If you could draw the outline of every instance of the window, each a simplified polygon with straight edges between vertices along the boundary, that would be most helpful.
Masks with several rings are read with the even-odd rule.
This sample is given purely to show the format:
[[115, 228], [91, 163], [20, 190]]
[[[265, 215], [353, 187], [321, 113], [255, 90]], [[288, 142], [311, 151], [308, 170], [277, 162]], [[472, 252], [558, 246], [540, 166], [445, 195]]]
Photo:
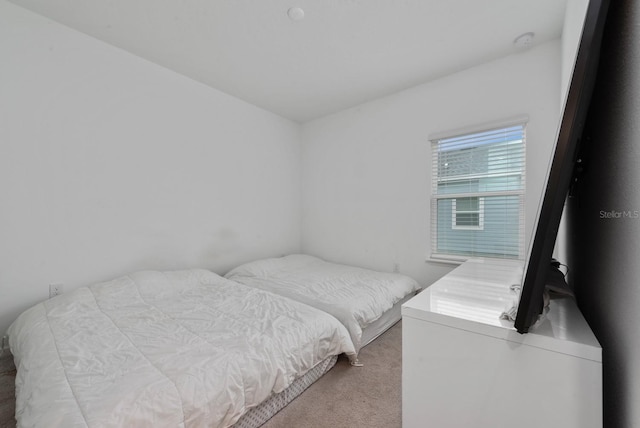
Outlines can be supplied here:
[[480, 197], [464, 197], [452, 199], [452, 228], [455, 229], [478, 230], [482, 230], [484, 223], [484, 198]]
[[492, 127], [486, 130], [460, 133], [450, 133], [442, 137], [432, 138], [432, 196], [431, 200], [432, 256], [436, 258], [462, 259], [472, 257], [524, 258], [524, 200], [525, 178], [525, 120], [520, 119], [517, 123]]

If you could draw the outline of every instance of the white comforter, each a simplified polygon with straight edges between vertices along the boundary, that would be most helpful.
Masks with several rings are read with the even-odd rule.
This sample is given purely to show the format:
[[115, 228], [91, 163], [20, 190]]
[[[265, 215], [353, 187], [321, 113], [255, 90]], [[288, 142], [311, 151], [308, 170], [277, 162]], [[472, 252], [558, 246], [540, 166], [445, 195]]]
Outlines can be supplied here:
[[245, 411], [284, 389], [295, 379], [329, 356], [344, 353], [355, 355], [353, 346], [344, 327], [331, 316], [302, 304], [232, 282], [204, 270], [172, 272], [141, 272], [104, 283], [82, 288], [39, 304], [23, 313], [9, 329], [10, 344], [18, 370], [16, 380], [16, 414], [19, 426], [54, 427], [226, 427], [232, 425]]
[[408, 276], [392, 273], [387, 273], [327, 262], [309, 255], [295, 254], [279, 258], [265, 259], [247, 263], [236, 268], [225, 275], [228, 279], [253, 287], [266, 290], [308, 304], [333, 315], [346, 326], [357, 351], [361, 348], [362, 330], [379, 318], [396, 303], [420, 289], [418, 283]]

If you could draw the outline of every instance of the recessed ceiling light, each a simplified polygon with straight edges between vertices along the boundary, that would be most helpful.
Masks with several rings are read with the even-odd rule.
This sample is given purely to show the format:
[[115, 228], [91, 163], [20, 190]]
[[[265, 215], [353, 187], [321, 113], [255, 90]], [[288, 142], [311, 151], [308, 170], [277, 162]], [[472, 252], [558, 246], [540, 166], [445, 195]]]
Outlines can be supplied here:
[[531, 46], [534, 40], [535, 34], [532, 32], [527, 32], [515, 38], [513, 42], [516, 47], [521, 48], [526, 48]]
[[287, 14], [291, 20], [295, 21], [299, 21], [303, 19], [305, 15], [304, 10], [298, 7], [292, 7], [288, 9]]

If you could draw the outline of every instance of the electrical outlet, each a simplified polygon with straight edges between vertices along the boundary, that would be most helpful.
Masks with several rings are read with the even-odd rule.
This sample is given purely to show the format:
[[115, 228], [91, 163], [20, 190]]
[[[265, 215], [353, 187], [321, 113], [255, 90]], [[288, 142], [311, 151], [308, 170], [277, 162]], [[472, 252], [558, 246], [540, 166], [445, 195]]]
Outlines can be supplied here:
[[393, 266], [393, 272], [395, 273], [399, 273], [400, 271], [400, 266], [398, 262], [395, 262]]
[[53, 283], [49, 285], [49, 298], [52, 298], [58, 295], [63, 294], [64, 290], [64, 287], [62, 283]]

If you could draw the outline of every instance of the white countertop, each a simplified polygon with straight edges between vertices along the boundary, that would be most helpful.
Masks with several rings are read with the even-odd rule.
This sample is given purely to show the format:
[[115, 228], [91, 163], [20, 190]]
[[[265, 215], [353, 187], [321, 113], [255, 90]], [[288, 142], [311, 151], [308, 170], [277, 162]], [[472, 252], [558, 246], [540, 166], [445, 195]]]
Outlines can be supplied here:
[[524, 265], [522, 261], [491, 259], [471, 259], [461, 265], [407, 302], [402, 307], [402, 317], [411, 317], [437, 323], [526, 345], [534, 346], [601, 362], [602, 351], [600, 346], [573, 299], [568, 297], [552, 300], [548, 311], [543, 319], [529, 330], [528, 334], [518, 334], [511, 321], [501, 319], [501, 314], [515, 303], [520, 295], [509, 287], [522, 283]]

